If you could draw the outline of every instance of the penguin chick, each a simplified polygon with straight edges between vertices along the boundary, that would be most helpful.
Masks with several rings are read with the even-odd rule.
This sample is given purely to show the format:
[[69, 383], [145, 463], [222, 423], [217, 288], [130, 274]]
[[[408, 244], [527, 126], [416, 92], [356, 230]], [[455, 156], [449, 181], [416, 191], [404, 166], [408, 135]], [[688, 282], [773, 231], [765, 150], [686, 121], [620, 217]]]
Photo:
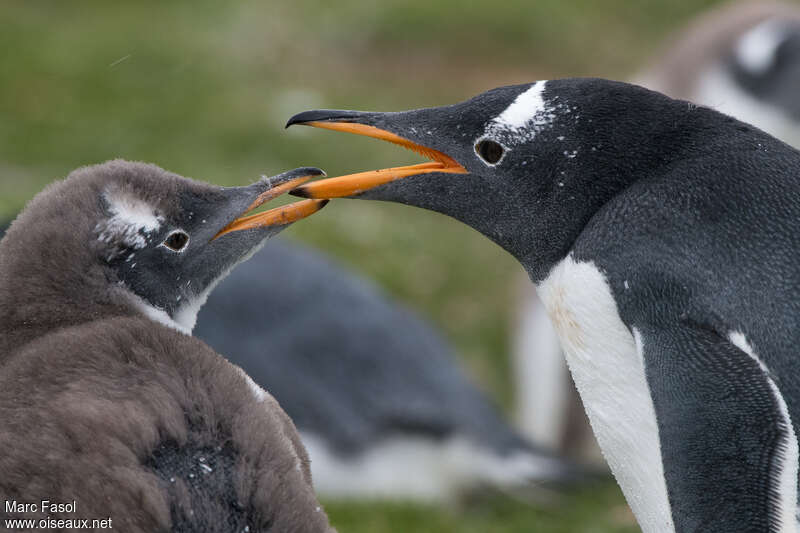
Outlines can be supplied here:
[[[180, 177], [149, 164], [115, 161], [79, 169], [37, 195], [14, 221], [0, 244], [0, 437], [0, 493], [8, 518], [34, 520], [110, 519], [112, 527], [124, 531], [254, 531], [332, 532], [313, 492], [307, 455], [293, 424], [272, 397], [205, 344], [189, 335], [196, 313], [215, 283], [285, 226], [322, 208], [322, 201], [300, 202], [251, 216], [242, 215], [321, 171], [311, 168], [298, 169], [242, 187], [222, 188]], [[40, 501], [73, 503], [60, 508], [46, 507]]]

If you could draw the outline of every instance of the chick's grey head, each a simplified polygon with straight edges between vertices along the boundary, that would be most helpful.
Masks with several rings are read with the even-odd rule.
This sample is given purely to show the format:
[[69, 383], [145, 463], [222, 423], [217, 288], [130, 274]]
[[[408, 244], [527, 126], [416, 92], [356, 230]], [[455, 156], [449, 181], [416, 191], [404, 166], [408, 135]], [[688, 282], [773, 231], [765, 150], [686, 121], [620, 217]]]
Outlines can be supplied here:
[[37, 195], [12, 225], [0, 246], [0, 299], [16, 302], [4, 318], [9, 322], [24, 320], [27, 324], [65, 320], [58, 315], [98, 314], [130, 309], [185, 332], [191, 332], [198, 311], [212, 287], [236, 265], [258, 249], [270, 237], [294, 221], [319, 210], [325, 204], [300, 202], [247, 217], [243, 215], [270, 199], [322, 172], [315, 168], [301, 168], [242, 187], [219, 187], [182, 177], [150, 164], [113, 161], [104, 164], [81, 168]]
[[497, 88], [455, 105], [393, 113], [323, 110], [303, 112], [290, 119], [288, 125], [301, 124], [370, 136], [402, 145], [431, 159], [431, 163], [362, 173], [306, 184], [291, 193], [310, 198], [348, 197], [394, 201], [445, 213], [477, 229], [518, 258], [535, 277], [545, 271], [564, 255], [582, 228], [599, 207], [626, 184], [662, 162], [694, 128], [687, 117], [697, 108], [633, 85], [599, 79], [564, 79]]

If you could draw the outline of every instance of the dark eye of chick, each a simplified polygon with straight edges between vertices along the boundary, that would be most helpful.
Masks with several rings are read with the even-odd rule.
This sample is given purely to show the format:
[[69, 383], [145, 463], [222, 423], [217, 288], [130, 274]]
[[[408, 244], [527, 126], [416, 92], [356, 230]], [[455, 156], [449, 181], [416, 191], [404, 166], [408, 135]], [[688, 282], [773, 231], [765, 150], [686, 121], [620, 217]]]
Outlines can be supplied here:
[[179, 251], [183, 249], [188, 243], [189, 239], [189, 235], [182, 231], [175, 231], [168, 236], [163, 243], [163, 245], [175, 251]]
[[500, 161], [505, 151], [504, 147], [498, 143], [494, 141], [486, 139], [477, 143], [475, 147], [476, 153], [485, 161], [490, 164], [495, 164]]

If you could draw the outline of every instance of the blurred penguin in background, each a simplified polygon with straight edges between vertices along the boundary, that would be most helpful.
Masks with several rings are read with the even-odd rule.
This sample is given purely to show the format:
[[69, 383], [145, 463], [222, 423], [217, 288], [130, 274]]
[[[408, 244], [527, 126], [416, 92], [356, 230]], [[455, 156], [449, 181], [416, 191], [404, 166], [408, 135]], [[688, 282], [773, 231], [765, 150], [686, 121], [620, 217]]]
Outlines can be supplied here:
[[[800, 7], [795, 4], [746, 0], [724, 4], [703, 14], [673, 36], [646, 68], [633, 78], [633, 82], [675, 98], [688, 100], [714, 109], [750, 123], [789, 144], [800, 148]], [[530, 438], [575, 460], [597, 464], [603, 463], [603, 459], [569, 373], [556, 336], [528, 278], [519, 284], [521, 301], [513, 347], [517, 397], [517, 419], [523, 433]]]
[[793, 4], [748, 1], [727, 4], [706, 14], [690, 24], [650, 66], [635, 78], [634, 82], [676, 98], [689, 100], [743, 120], [794, 146], [800, 146], [800, 16], [800, 6]]
[[199, 316], [195, 334], [240, 366], [261, 386], [275, 396], [297, 426], [310, 455], [315, 488], [322, 496], [339, 499], [377, 498], [448, 502], [467, 492], [488, 488], [506, 490], [537, 499], [542, 485], [552, 488], [582, 480], [579, 470], [528, 441], [512, 428], [462, 369], [451, 346], [421, 317], [390, 299], [368, 280], [349, 272], [319, 252], [285, 240], [276, 241], [231, 273], [210, 296]]

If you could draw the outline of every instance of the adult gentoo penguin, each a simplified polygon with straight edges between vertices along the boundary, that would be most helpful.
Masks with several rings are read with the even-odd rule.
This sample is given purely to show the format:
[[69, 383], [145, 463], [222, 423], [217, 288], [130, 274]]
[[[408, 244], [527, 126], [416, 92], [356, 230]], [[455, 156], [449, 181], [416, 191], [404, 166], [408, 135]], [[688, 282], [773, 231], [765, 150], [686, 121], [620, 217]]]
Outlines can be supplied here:
[[529, 272], [556, 328], [574, 378], [602, 450], [644, 531], [796, 531], [798, 453], [795, 422], [800, 416], [800, 379], [794, 353], [800, 338], [798, 299], [800, 291], [800, 172], [800, 153], [760, 131], [723, 114], [635, 86], [601, 79], [564, 79], [495, 89], [458, 105], [393, 113], [320, 110], [301, 113], [288, 121], [382, 138], [429, 156], [430, 163], [351, 175], [304, 185], [295, 192], [305, 197], [354, 197], [395, 201], [439, 211], [467, 223], [513, 254]]
[[[796, 147], [800, 147], [800, 49], [800, 4], [755, 0], [741, 0], [719, 4], [696, 17], [667, 40], [663, 49], [648, 61], [647, 66], [633, 77], [634, 83], [673, 97], [708, 106], [751, 124]], [[568, 371], [557, 338], [529, 280], [520, 278], [520, 302], [513, 353], [517, 395], [516, 414], [520, 428], [526, 436], [570, 455], [592, 460], [602, 460]]]
[[[12, 224], [0, 244], [0, 490], [6, 518], [32, 520], [21, 524], [22, 529], [42, 528], [57, 520], [109, 520], [113, 528], [125, 531], [332, 531], [313, 491], [307, 456], [294, 426], [272, 397], [201, 341], [189, 336], [198, 309], [216, 282], [285, 226], [320, 209], [322, 201], [300, 202], [250, 216], [242, 215], [321, 171], [311, 168], [298, 169], [242, 187], [223, 188], [189, 180], [148, 164], [116, 161], [80, 169], [38, 194]], [[69, 504], [56, 507], [41, 501]]]

